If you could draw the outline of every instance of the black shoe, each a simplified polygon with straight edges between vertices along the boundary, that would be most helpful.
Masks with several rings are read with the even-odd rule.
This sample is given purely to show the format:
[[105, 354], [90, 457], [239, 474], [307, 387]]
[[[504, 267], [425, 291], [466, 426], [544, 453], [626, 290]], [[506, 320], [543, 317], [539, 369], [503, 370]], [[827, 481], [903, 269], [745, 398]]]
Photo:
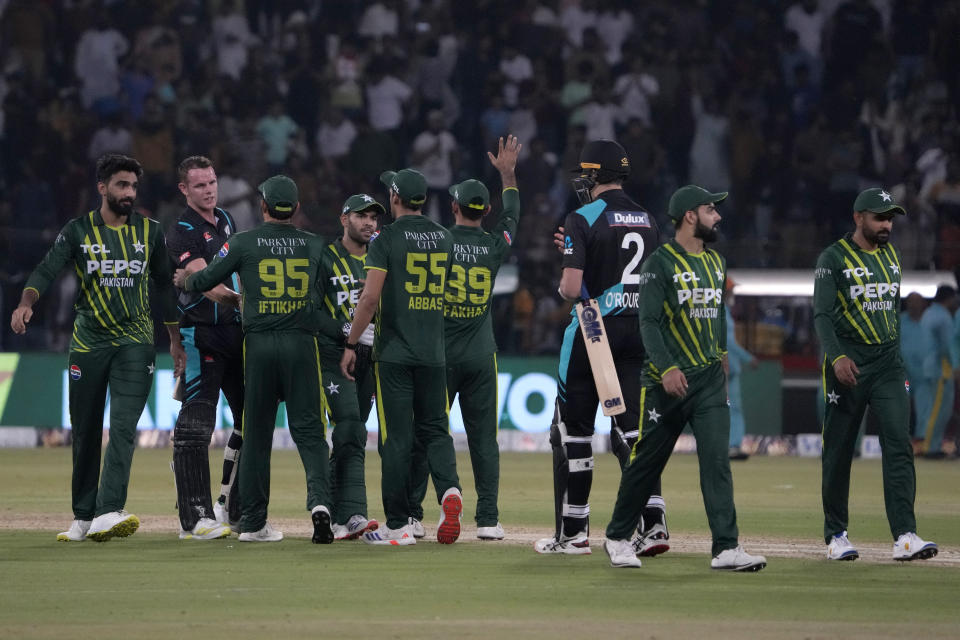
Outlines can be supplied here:
[[729, 450], [729, 460], [746, 460], [750, 457], [748, 453], [744, 452], [740, 447], [731, 447]]
[[312, 542], [316, 544], [331, 544], [334, 540], [334, 535], [331, 526], [331, 518], [329, 513], [324, 508], [320, 508], [312, 512], [311, 517], [314, 526], [314, 530], [312, 538]]

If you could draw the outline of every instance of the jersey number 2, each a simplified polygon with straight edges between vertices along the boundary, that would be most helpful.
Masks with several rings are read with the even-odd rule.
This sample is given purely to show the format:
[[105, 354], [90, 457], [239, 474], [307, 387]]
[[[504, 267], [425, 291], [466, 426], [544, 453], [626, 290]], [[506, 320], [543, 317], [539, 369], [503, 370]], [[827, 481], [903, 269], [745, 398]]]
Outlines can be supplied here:
[[635, 254], [625, 267], [622, 273], [621, 283], [625, 285], [634, 284], [639, 284], [640, 280], [639, 272], [634, 271], [640, 266], [641, 259], [644, 253], [644, 241], [641, 233], [631, 232], [625, 235], [621, 244], [621, 248], [625, 249], [629, 249], [631, 245], [636, 245], [637, 249]]

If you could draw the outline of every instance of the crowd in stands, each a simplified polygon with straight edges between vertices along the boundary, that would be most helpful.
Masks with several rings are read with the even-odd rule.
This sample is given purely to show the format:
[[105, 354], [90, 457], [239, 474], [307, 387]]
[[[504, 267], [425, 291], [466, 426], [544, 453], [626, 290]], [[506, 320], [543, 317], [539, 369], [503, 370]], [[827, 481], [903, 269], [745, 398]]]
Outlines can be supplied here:
[[[93, 161], [105, 151], [124, 152], [139, 159], [145, 170], [139, 205], [167, 225], [183, 207], [174, 167], [188, 154], [210, 155], [219, 175], [220, 202], [245, 228], [257, 223], [256, 185], [272, 173], [285, 172], [298, 183], [303, 203], [298, 224], [322, 234], [337, 232], [339, 207], [349, 194], [365, 191], [384, 198], [380, 171], [413, 165], [424, 173], [431, 189], [427, 214], [450, 224], [448, 184], [477, 176], [499, 191], [485, 155], [509, 131], [525, 143], [518, 174], [523, 210], [512, 259], [519, 271], [519, 289], [495, 303], [500, 347], [509, 353], [556, 353], [567, 311], [554, 292], [560, 268], [550, 234], [576, 202], [567, 181], [585, 140], [615, 137], [627, 150], [634, 168], [624, 188], [669, 228], [664, 213], [671, 190], [689, 182], [732, 193], [723, 206], [721, 249], [733, 267], [810, 268], [824, 245], [849, 227], [852, 201], [861, 188], [881, 185], [892, 190], [909, 213], [893, 231], [907, 269], [956, 268], [960, 256], [960, 0], [512, 0], [379, 0], [0, 0], [0, 312], [7, 319], [27, 275], [68, 219], [96, 206]], [[43, 307], [47, 332], [33, 332], [35, 343], [12, 340], [4, 319], [0, 348], [65, 349], [69, 337], [71, 284], [65, 281]]]

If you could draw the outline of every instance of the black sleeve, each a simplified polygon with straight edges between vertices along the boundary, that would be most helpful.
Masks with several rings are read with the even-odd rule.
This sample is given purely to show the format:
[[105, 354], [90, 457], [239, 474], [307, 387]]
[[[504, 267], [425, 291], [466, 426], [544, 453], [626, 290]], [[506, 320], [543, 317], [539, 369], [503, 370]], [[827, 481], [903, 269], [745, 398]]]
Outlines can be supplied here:
[[205, 259], [203, 240], [201, 235], [194, 230], [188, 229], [178, 222], [171, 228], [166, 240], [168, 253], [176, 268], [183, 268], [190, 262], [196, 259]]
[[584, 269], [587, 261], [587, 235], [589, 228], [584, 217], [574, 212], [567, 215], [564, 226], [565, 233], [562, 266], [568, 268]]

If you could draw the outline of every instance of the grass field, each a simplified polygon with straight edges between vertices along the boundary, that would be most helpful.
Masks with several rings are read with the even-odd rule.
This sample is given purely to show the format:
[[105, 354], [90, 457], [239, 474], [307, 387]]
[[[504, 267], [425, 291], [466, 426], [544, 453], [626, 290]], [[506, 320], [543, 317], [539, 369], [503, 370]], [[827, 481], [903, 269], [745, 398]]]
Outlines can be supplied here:
[[[175, 637], [456, 637], [753, 638], [954, 638], [958, 636], [960, 579], [960, 463], [917, 461], [919, 534], [940, 543], [942, 554], [932, 561], [901, 564], [890, 561], [891, 543], [883, 508], [879, 461], [861, 459], [854, 464], [850, 531], [865, 558], [855, 563], [828, 563], [822, 556], [819, 460], [792, 458], [754, 458], [733, 467], [741, 537], [748, 550], [767, 554], [769, 567], [757, 574], [726, 574], [709, 570], [709, 540], [694, 456], [674, 456], [664, 478], [673, 550], [635, 570], [612, 570], [599, 544], [614, 501], [618, 472], [613, 456], [599, 458], [592, 491], [593, 556], [547, 557], [533, 553], [532, 540], [553, 531], [550, 457], [542, 454], [505, 454], [502, 459], [501, 519], [511, 539], [500, 543], [480, 543], [472, 537], [473, 495], [468, 458], [458, 457], [465, 492], [465, 531], [461, 542], [449, 547], [430, 542], [439, 513], [435, 504], [427, 505], [427, 542], [404, 548], [369, 547], [357, 541], [324, 546], [310, 544], [302, 470], [295, 452], [275, 451], [270, 519], [288, 535], [280, 544], [248, 545], [232, 539], [206, 542], [179, 541], [169, 450], [137, 451], [127, 507], [144, 521], [136, 536], [106, 543], [56, 543], [55, 534], [71, 520], [69, 494], [70, 450], [64, 449], [0, 450], [0, 638]], [[368, 493], [373, 516], [380, 518], [378, 457], [369, 453]]]

